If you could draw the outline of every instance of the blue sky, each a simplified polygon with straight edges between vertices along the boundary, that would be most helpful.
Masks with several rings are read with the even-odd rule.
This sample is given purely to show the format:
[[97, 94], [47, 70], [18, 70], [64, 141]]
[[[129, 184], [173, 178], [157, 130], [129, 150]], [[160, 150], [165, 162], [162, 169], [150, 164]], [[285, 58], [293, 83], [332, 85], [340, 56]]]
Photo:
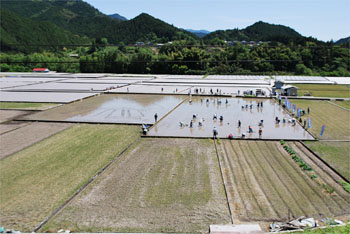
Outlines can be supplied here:
[[168, 23], [180, 28], [195, 29], [205, 29], [210, 31], [214, 31], [220, 29], [244, 28], [260, 20], [270, 23], [286, 25], [293, 28], [304, 36], [311, 36], [324, 41], [335, 40], [350, 36], [350, 0], [84, 0], [106, 14], [110, 14], [117, 13], [129, 19], [133, 18], [143, 12], [147, 13]]

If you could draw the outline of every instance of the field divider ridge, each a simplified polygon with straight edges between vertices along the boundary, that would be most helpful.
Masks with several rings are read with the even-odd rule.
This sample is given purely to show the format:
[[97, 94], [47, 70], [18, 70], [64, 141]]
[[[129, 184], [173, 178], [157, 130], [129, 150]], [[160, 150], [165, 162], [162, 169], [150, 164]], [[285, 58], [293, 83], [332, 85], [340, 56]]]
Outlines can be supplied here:
[[158, 120], [158, 121], [154, 123], [155, 124], [151, 126], [148, 130], [149, 131], [159, 122], [165, 118], [175, 110], [186, 101], [191, 97], [188, 97], [186, 98], [178, 104], [172, 109]]
[[2, 133], [0, 133], [0, 136], [14, 131], [27, 126], [31, 124], [32, 124], [32, 122], [28, 122], [28, 123], [22, 126], [12, 129]]
[[225, 190], [225, 194], [227, 202], [230, 215], [232, 224], [234, 224], [234, 219], [232, 210], [228, 196], [228, 190], [227, 192], [226, 182], [225, 178], [223, 174], [222, 166], [220, 158], [220, 155], [218, 151], [216, 142], [216, 138], [214, 138], [214, 144], [218, 160], [219, 164], [220, 172], [222, 177], [224, 189]]
[[140, 138], [139, 138], [130, 144], [122, 151], [115, 157], [106, 165], [102, 168], [91, 178], [83, 185], [69, 198], [62, 204], [58, 207], [47, 217], [34, 228], [32, 232], [33, 233], [39, 230], [52, 218], [64, 208], [66, 207], [70, 201], [71, 201], [84, 190], [93, 182], [107, 169], [115, 162], [129, 149], [134, 145], [140, 141]]

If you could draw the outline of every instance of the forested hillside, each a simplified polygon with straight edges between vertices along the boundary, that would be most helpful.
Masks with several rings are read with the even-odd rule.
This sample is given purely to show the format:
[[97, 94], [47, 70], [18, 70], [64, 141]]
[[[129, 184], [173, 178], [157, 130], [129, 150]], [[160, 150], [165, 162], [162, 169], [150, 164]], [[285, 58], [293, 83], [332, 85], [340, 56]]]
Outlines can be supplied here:
[[1, 7], [12, 11], [22, 16], [28, 17], [39, 22], [47, 21], [52, 23], [75, 34], [92, 38], [107, 38], [109, 43], [117, 44], [121, 43], [132, 44], [138, 41], [143, 41], [166, 42], [171, 40], [186, 39], [190, 38], [194, 40], [198, 39], [195, 35], [172, 26], [147, 14], [142, 14], [131, 20], [127, 21], [123, 21], [103, 14], [87, 3], [80, 0], [74, 1], [58, 1], [36, 0], [19, 1], [13, 0], [1, 1]]
[[113, 33], [113, 29], [119, 24], [120, 20], [113, 19], [108, 16], [103, 14], [87, 3], [80, 0], [74, 1], [58, 1], [36, 0], [19, 1], [13, 0], [8, 0], [4, 1], [1, 1], [1, 7], [12, 11], [19, 15], [30, 18], [36, 21], [41, 22], [45, 21], [50, 22], [72, 33], [93, 38], [104, 37], [109, 38]]
[[14, 13], [2, 8], [1, 7], [0, 38], [1, 51], [12, 51], [31, 52], [49, 50], [62, 50], [63, 48], [73, 44], [91, 44], [90, 39], [81, 37], [64, 30], [49, 22], [40, 22], [34, 21], [28, 18], [19, 16]]
[[84, 1], [32, 0], [21, 1], [13, 0], [1, 0], [1, 22], [0, 33], [1, 41], [0, 67], [1, 71], [30, 71], [34, 67], [47, 67], [58, 72], [92, 72], [178, 74], [287, 74], [312, 75], [350, 76], [349, 59], [349, 43], [335, 45], [331, 42], [325, 42], [303, 36], [291, 28], [281, 25], [276, 25], [263, 22], [258, 22], [244, 29], [223, 30], [210, 33], [203, 38], [143, 13], [133, 19], [124, 21], [112, 18], [102, 13]]
[[301, 35], [293, 29], [287, 26], [271, 24], [260, 21], [256, 23], [243, 29], [221, 30], [216, 31], [209, 34], [204, 37], [204, 41], [207, 43], [214, 44], [218, 39], [228, 41], [254, 41], [256, 42], [261, 41], [268, 42], [266, 41], [276, 42], [280, 42], [286, 44], [305, 44], [305, 42], [310, 41], [321, 43], [323, 43], [312, 38], [307, 38]]

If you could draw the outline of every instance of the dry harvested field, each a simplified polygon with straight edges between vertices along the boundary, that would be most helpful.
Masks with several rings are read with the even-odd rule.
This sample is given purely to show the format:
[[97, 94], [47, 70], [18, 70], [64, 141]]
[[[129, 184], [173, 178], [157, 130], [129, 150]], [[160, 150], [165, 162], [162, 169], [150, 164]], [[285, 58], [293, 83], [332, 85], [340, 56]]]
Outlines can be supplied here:
[[[308, 130], [313, 134], [313, 135], [326, 140], [350, 140], [350, 112], [330, 103], [326, 101], [321, 101], [299, 100], [290, 100], [292, 104], [296, 104], [296, 106], [306, 110], [309, 106], [311, 110], [310, 115], [306, 115], [306, 118], [311, 117], [312, 128]], [[327, 125], [325, 131], [322, 137], [320, 137], [320, 133], [323, 125]]]
[[210, 140], [178, 139], [144, 139], [137, 145], [128, 151], [81, 194], [77, 197], [44, 227], [42, 231], [56, 231], [62, 228], [71, 230], [75, 232], [190, 232], [208, 232], [209, 224], [230, 224], [230, 217], [214, 145]]
[[92, 177], [103, 167], [113, 159], [131, 143], [139, 138], [139, 128], [133, 126], [97, 125], [76, 125], [44, 140], [10, 156], [0, 160], [0, 211], [1, 209], [0, 222], [1, 226], [25, 232], [30, 232], [52, 212]]
[[72, 124], [62, 123], [21, 123], [26, 125], [1, 135], [0, 136], [1, 147], [0, 150], [0, 159], [1, 159], [23, 149], [46, 138], [59, 132], [72, 126]]
[[[288, 213], [295, 217], [303, 215], [311, 216], [317, 218], [320, 216], [338, 216], [350, 213], [350, 195], [331, 177], [317, 165], [306, 158], [309, 158], [300, 150], [298, 150], [299, 155], [311, 166], [318, 177], [317, 180], [312, 180], [309, 175], [298, 166], [284, 149], [279, 142], [249, 141], [233, 141], [225, 140], [218, 146], [223, 166], [224, 175], [227, 185], [230, 203], [234, 211], [234, 217], [240, 221], [268, 221], [281, 220], [285, 221], [288, 217]], [[331, 194], [327, 193], [319, 183], [324, 183], [333, 187], [335, 191]], [[293, 143], [292, 147], [297, 149], [297, 145]]]

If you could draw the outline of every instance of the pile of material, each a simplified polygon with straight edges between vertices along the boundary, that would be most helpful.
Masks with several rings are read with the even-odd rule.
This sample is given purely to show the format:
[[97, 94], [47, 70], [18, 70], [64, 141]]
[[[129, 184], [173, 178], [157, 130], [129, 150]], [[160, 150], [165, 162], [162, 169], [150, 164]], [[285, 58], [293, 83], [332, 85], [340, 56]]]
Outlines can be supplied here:
[[0, 227], [0, 233], [11, 233], [20, 234], [21, 232], [16, 230], [10, 229], [5, 229], [4, 227]]
[[276, 222], [272, 224], [270, 224], [270, 232], [278, 232], [292, 230], [301, 230], [310, 227], [310, 228], [317, 227], [318, 225], [318, 221], [313, 218], [307, 218], [303, 216], [296, 219], [292, 220], [288, 222]]

